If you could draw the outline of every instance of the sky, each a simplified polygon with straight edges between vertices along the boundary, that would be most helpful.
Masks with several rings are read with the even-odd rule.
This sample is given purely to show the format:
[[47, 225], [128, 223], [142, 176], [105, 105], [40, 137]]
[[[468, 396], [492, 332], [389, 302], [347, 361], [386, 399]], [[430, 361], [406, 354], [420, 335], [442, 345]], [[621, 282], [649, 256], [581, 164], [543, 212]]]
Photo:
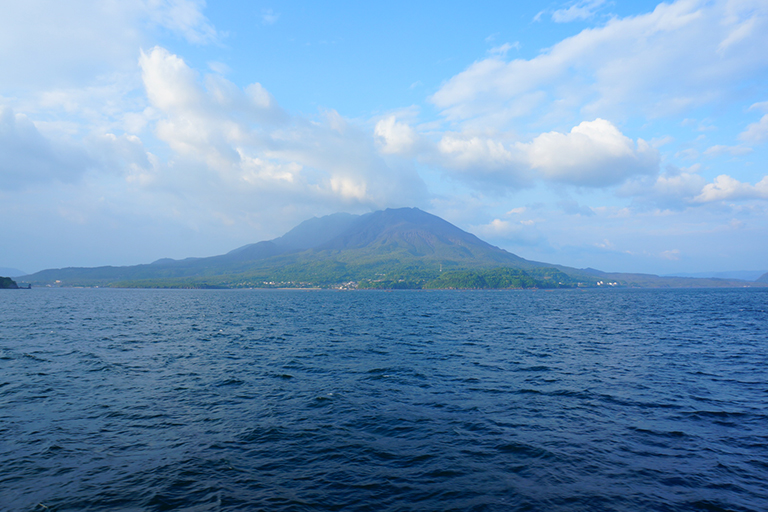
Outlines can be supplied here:
[[363, 2], [148, 0], [0, 0], [0, 266], [32, 272], [51, 267], [146, 264], [160, 258], [205, 257], [281, 235], [305, 219], [342, 211], [359, 214], [386, 208], [419, 207], [524, 258], [582, 268], [662, 274], [768, 269], [768, 2], [762, 0], [647, 2], [588, 0], [572, 2]]

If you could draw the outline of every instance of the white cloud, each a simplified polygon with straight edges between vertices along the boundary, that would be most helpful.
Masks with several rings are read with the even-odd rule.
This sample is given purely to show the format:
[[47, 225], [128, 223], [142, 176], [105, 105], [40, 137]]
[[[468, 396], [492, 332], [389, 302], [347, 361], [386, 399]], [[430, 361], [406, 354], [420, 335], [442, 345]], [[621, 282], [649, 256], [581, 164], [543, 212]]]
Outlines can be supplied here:
[[768, 199], [768, 176], [764, 177], [761, 181], [753, 185], [741, 182], [727, 175], [719, 175], [715, 181], [704, 186], [700, 194], [693, 199], [697, 202], [702, 203], [715, 201], [732, 200]]
[[470, 182], [490, 182], [492, 186], [502, 189], [506, 187], [524, 187], [532, 185], [535, 177], [527, 164], [525, 153], [512, 144], [506, 144], [502, 141], [483, 136], [449, 132], [443, 135], [437, 144], [436, 159], [439, 164], [448, 169], [458, 171], [456, 175]]
[[[577, 114], [611, 118], [632, 113], [654, 116], [672, 115], [734, 94], [735, 84], [755, 76], [768, 64], [768, 54], [760, 49], [768, 46], [768, 4], [761, 0], [725, 1], [706, 3], [693, 0], [680, 0], [671, 4], [661, 3], [650, 13], [631, 17], [610, 19], [603, 27], [588, 29], [555, 45], [532, 59], [515, 59], [507, 62], [495, 56], [476, 62], [444, 84], [430, 99], [449, 121], [465, 121], [482, 119], [497, 127], [499, 113], [513, 109], [521, 96], [538, 93], [546, 95], [538, 116], [552, 114], [573, 116]], [[748, 22], [751, 30], [743, 29]]]
[[142, 81], [136, 59], [140, 47], [159, 32], [165, 32], [196, 44], [216, 42], [219, 36], [202, 12], [206, 2], [191, 0], [129, 0], [118, 2], [103, 2], [92, 0], [74, 0], [65, 3], [30, 0], [5, 4], [0, 21], [0, 67], [3, 71], [2, 103], [25, 115], [53, 149], [27, 158], [40, 160], [45, 155], [80, 155], [66, 159], [70, 164], [58, 162], [56, 173], [43, 173], [40, 161], [26, 175], [71, 181], [88, 170], [113, 175], [124, 174], [135, 183], [148, 183], [155, 166], [149, 163], [150, 157], [135, 134], [140, 134], [156, 116], [142, 92]]
[[558, 183], [565, 183], [579, 186], [602, 187], [618, 184], [634, 175], [651, 174], [658, 171], [659, 157], [657, 150], [641, 139], [635, 142], [625, 136], [610, 122], [602, 119], [582, 122], [568, 133], [550, 132], [539, 135], [528, 143], [516, 142], [506, 144], [502, 141], [484, 137], [452, 133], [444, 135], [437, 146], [444, 166], [461, 171], [461, 176], [472, 180], [493, 179], [515, 186], [527, 186], [540, 179]]
[[767, 114], [761, 118], [759, 122], [749, 124], [745, 130], [739, 135], [740, 140], [754, 144], [758, 144], [768, 140], [768, 114]]
[[637, 144], [625, 136], [611, 123], [601, 118], [591, 122], [584, 122], [573, 128], [569, 134], [554, 132], [545, 133], [535, 138], [528, 148], [530, 167], [539, 171], [549, 180], [587, 186], [605, 186], [620, 183], [632, 175], [653, 173], [658, 170], [659, 160], [658, 152], [642, 139], [638, 139]]
[[749, 9], [751, 6], [746, 3], [746, 10], [744, 2], [732, 1], [725, 4], [724, 21], [727, 27], [728, 33], [720, 42], [716, 51], [720, 56], [733, 46], [735, 46], [752, 36], [755, 30], [760, 30], [763, 20], [758, 17], [751, 16]]
[[525, 224], [521, 222], [513, 222], [496, 218], [487, 224], [478, 226], [473, 226], [473, 232], [480, 234], [481, 237], [494, 238], [505, 237], [518, 232], [524, 228], [520, 227]]
[[390, 116], [377, 122], [375, 126], [374, 133], [382, 145], [382, 152], [389, 154], [410, 154], [413, 150], [418, 141], [418, 137], [414, 129], [407, 124], [398, 122], [395, 116]]
[[657, 198], [688, 200], [699, 193], [706, 184], [706, 180], [699, 175], [693, 172], [682, 172], [678, 174], [665, 174], [658, 176], [653, 186], [653, 193]]
[[148, 0], [141, 2], [150, 20], [185, 38], [188, 42], [196, 44], [204, 44], [217, 41], [218, 35], [214, 27], [202, 13], [206, 3], [204, 0]]
[[491, 55], [504, 56], [508, 53], [508, 51], [514, 48], [519, 50], [521, 46], [519, 42], [512, 43], [514, 44], [506, 43], [492, 48], [488, 51]]
[[[327, 110], [318, 121], [290, 116], [281, 109], [267, 90], [256, 82], [242, 90], [221, 76], [207, 75], [203, 79], [179, 57], [158, 46], [141, 55], [140, 64], [148, 98], [159, 115], [155, 134], [172, 148], [179, 160], [203, 167], [199, 172], [209, 174], [237, 194], [273, 195], [289, 195], [293, 201], [338, 202], [381, 207], [385, 205], [419, 203], [424, 195], [424, 185], [414, 172], [390, 167], [379, 157], [373, 137], [335, 112]], [[385, 148], [393, 144], [399, 151], [407, 148], [412, 129], [389, 118], [381, 121], [376, 134], [385, 140]]]
[[196, 73], [180, 58], [159, 47], [154, 47], [149, 53], [141, 52], [139, 63], [148, 98], [153, 105], [159, 109], [164, 111], [185, 109], [187, 105], [202, 104], [204, 99], [202, 91], [196, 86]]
[[577, 20], [582, 20], [590, 18], [594, 15], [597, 9], [605, 3], [605, 0], [583, 0], [573, 4], [566, 9], [561, 9], [557, 10], [552, 13], [552, 20], [558, 23], [565, 23]]
[[634, 197], [640, 206], [645, 203], [657, 206], [667, 210], [683, 210], [693, 207], [699, 207], [711, 203], [726, 201], [739, 201], [762, 200], [768, 199], [768, 175], [754, 185], [742, 182], [726, 174], [717, 176], [713, 182], [708, 183], [704, 177], [698, 174], [702, 166], [697, 164], [688, 168], [677, 168], [669, 165], [662, 174], [654, 177], [649, 176], [631, 180], [620, 189], [619, 195], [625, 197]]

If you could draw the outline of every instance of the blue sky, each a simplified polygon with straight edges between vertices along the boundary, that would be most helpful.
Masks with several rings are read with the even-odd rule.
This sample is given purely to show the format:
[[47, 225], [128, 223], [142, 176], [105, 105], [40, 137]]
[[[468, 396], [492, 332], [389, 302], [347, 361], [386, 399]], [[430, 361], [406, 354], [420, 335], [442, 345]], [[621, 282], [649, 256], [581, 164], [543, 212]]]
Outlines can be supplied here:
[[581, 1], [561, 3], [467, 2], [209, 2], [182, 0], [0, 2], [0, 237], [0, 266], [33, 271], [53, 267], [139, 264], [165, 257], [209, 256], [280, 235], [306, 218], [342, 211], [362, 213], [387, 207], [418, 206], [524, 258], [611, 271], [669, 273], [768, 269], [768, 51], [768, 4], [763, 0], [648, 2]]

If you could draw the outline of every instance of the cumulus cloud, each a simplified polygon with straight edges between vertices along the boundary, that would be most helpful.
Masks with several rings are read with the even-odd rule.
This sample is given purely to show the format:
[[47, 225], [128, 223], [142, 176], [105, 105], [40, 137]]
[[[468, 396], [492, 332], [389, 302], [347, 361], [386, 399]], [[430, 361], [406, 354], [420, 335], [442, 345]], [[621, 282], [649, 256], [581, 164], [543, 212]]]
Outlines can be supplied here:
[[532, 220], [506, 220], [495, 218], [489, 223], [470, 227], [472, 232], [478, 234], [482, 237], [489, 239], [502, 239], [512, 237], [521, 233], [535, 224], [536, 222]]
[[620, 183], [631, 175], [655, 173], [658, 169], [659, 161], [658, 152], [642, 139], [638, 139], [636, 143], [624, 135], [611, 123], [601, 118], [591, 122], [583, 122], [566, 134], [551, 132], [540, 135], [528, 146], [529, 159], [531, 167], [539, 171], [549, 180], [588, 186], [605, 186]]
[[526, 154], [513, 144], [506, 144], [502, 141], [484, 136], [450, 132], [443, 135], [437, 144], [434, 159], [442, 166], [454, 172], [455, 175], [470, 182], [490, 182], [492, 186], [505, 188], [510, 186], [515, 187], [524, 187], [531, 186], [534, 182], [535, 178], [526, 161]]
[[658, 151], [642, 139], [635, 142], [624, 135], [609, 121], [603, 119], [581, 122], [568, 133], [550, 132], [541, 134], [528, 143], [519, 142], [507, 143], [489, 138], [452, 133], [445, 134], [437, 145], [444, 165], [461, 171], [463, 176], [470, 179], [494, 178], [502, 180], [510, 185], [525, 186], [539, 180], [583, 186], [602, 187], [618, 184], [635, 175], [652, 174], [658, 171], [659, 161]]
[[643, 115], [664, 116], [680, 112], [733, 94], [741, 80], [755, 77], [768, 63], [768, 54], [760, 49], [768, 46], [768, 6], [762, 0], [724, 1], [705, 3], [689, 0], [680, 0], [671, 4], [661, 3], [651, 13], [623, 18], [613, 18], [602, 27], [587, 29], [558, 43], [534, 58], [507, 61], [497, 56], [478, 61], [446, 82], [430, 99], [449, 121], [464, 122], [481, 119], [491, 123], [507, 122], [520, 115], [518, 102], [522, 96], [540, 94], [542, 99], [536, 116], [582, 114], [606, 117], [636, 113]]
[[653, 207], [660, 207], [667, 210], [682, 210], [688, 207], [695, 196], [699, 194], [706, 182], [704, 178], [699, 175], [700, 165], [696, 164], [687, 168], [679, 168], [668, 164], [663, 172], [655, 176], [643, 176], [632, 179], [619, 188], [618, 193], [619, 197], [632, 197], [637, 204]]
[[377, 122], [375, 126], [374, 133], [378, 139], [383, 153], [407, 155], [412, 153], [419, 140], [419, 138], [414, 129], [406, 123], [398, 122], [395, 116], [390, 116]]
[[698, 173], [701, 169], [699, 164], [686, 168], [679, 168], [668, 165], [664, 172], [655, 177], [649, 176], [631, 180], [620, 189], [619, 196], [633, 197], [641, 203], [648, 203], [665, 209], [682, 210], [692, 207], [700, 207], [706, 204], [725, 201], [739, 201], [762, 200], [768, 199], [768, 175], [754, 185], [742, 182], [728, 175], [723, 174], [716, 177], [711, 183]]
[[727, 200], [768, 199], [768, 176], [764, 177], [761, 181], [753, 185], [741, 182], [727, 175], [719, 175], [715, 181], [704, 186], [701, 192], [694, 200], [700, 203]]
[[[208, 75], [202, 78], [179, 57], [159, 46], [141, 54], [140, 63], [148, 100], [159, 113], [155, 134], [175, 151], [178, 159], [204, 164], [207, 169], [240, 194], [290, 194], [294, 200], [303, 197], [313, 200], [376, 206], [418, 203], [426, 188], [416, 174], [408, 170], [389, 167], [379, 155], [372, 135], [331, 110], [324, 112], [318, 121], [286, 114], [264, 87], [257, 83], [242, 89], [220, 76]], [[377, 128], [376, 135], [384, 141], [384, 148], [407, 149], [412, 131], [405, 125], [385, 120]]]

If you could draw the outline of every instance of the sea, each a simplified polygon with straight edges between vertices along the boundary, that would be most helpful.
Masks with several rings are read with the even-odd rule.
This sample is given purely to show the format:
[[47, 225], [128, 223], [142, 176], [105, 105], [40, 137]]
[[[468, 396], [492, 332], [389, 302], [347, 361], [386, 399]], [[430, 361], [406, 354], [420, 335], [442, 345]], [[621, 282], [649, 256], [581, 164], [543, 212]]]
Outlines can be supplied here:
[[768, 511], [768, 291], [759, 289], [484, 291], [174, 290], [36, 288], [0, 292], [0, 511], [21, 511]]

